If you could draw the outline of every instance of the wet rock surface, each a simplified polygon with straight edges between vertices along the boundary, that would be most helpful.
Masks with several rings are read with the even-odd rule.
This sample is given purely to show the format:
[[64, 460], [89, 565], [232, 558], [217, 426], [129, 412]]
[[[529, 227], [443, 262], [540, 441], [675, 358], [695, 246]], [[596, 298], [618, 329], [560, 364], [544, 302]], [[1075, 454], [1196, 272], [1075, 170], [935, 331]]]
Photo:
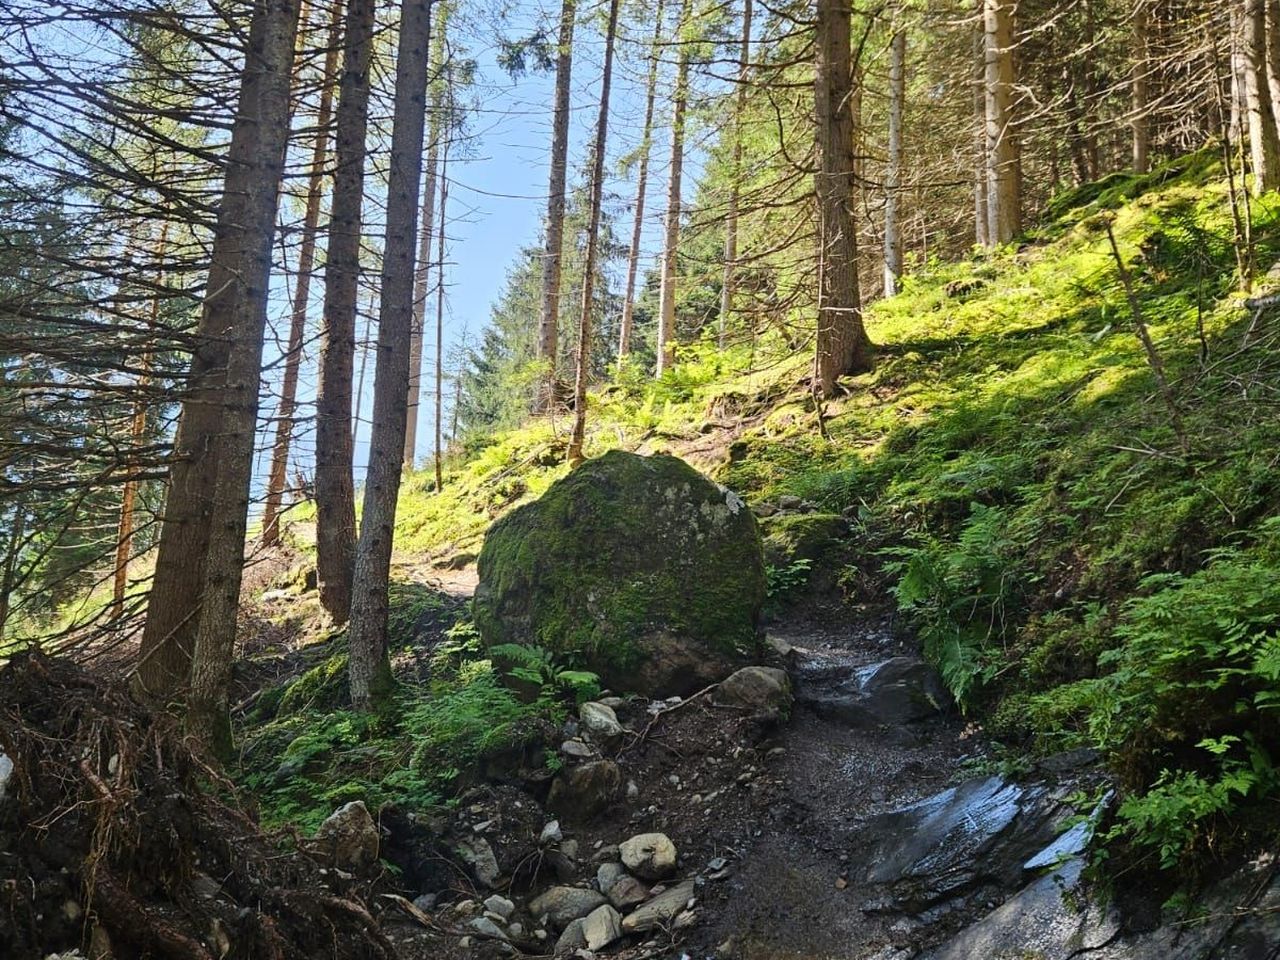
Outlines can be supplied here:
[[868, 884], [888, 887], [893, 907], [915, 913], [986, 884], [1001, 888], [1018, 884], [1028, 858], [1052, 842], [1069, 810], [1055, 800], [1044, 784], [1023, 785], [995, 776], [960, 784], [909, 805], [873, 817], [852, 837], [851, 846], [859, 860], [867, 865], [863, 876]]

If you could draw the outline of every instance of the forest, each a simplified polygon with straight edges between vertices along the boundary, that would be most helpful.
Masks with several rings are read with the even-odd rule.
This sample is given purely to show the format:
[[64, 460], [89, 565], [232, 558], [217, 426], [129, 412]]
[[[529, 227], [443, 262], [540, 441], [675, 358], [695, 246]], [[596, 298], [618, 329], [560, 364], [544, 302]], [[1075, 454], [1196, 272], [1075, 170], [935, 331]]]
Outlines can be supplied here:
[[0, 0], [0, 957], [24, 960], [593, 957], [743, 960], [1207, 960], [1280, 955], [1280, 0]]

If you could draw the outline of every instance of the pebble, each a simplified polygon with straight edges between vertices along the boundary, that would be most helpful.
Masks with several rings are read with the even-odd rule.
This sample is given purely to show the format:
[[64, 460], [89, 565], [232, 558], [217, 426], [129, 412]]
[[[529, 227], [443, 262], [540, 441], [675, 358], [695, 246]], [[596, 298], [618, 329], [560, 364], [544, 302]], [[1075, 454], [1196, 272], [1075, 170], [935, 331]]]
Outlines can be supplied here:
[[626, 796], [628, 800], [634, 800], [638, 798], [640, 792], [638, 786], [634, 780], [629, 780], [626, 787]]
[[563, 839], [563, 835], [560, 824], [558, 820], [552, 820], [543, 827], [539, 839], [540, 844], [558, 843]]
[[677, 864], [677, 851], [675, 845], [664, 833], [649, 833], [635, 835], [619, 846], [622, 861], [629, 871], [642, 879], [657, 880], [668, 876], [675, 871]]

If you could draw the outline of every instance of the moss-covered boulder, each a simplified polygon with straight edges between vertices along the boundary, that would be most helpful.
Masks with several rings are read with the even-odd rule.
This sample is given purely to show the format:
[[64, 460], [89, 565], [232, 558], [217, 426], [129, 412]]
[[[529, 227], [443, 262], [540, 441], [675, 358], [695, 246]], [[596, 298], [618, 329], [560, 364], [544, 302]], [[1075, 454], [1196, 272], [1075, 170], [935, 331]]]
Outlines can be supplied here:
[[613, 451], [578, 468], [552, 486], [540, 499], [516, 510], [492, 525], [478, 561], [479, 578], [474, 607], [476, 624], [486, 644], [533, 644], [595, 672], [612, 688], [661, 695], [686, 693], [718, 680], [755, 651], [759, 641], [758, 620], [766, 589], [760, 537], [754, 516], [739, 497], [710, 481], [678, 458]]
[[771, 564], [783, 565], [800, 560], [815, 562], [822, 560], [848, 536], [848, 522], [840, 515], [824, 513], [787, 513], [771, 515], [760, 520], [766, 560]]

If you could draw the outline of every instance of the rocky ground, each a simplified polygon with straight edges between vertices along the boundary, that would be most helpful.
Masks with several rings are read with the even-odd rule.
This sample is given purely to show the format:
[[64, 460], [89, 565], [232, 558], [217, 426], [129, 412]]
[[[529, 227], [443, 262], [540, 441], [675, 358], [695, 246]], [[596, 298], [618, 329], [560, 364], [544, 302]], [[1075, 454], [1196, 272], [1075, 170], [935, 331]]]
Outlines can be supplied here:
[[[395, 956], [411, 960], [540, 956], [744, 960], [1065, 960], [1085, 956], [1113, 960], [1277, 960], [1280, 956], [1280, 882], [1272, 859], [1249, 863], [1203, 897], [1192, 920], [1164, 915], [1143, 891], [1120, 891], [1127, 910], [1097, 905], [1084, 879], [1080, 850], [1111, 798], [1096, 757], [1080, 752], [1053, 757], [1015, 778], [1005, 775], [977, 732], [950, 704], [942, 684], [888, 613], [872, 608], [783, 622], [770, 631], [767, 660], [681, 699], [602, 695], [546, 738], [560, 760], [549, 767], [540, 754], [497, 758], [450, 812], [426, 819], [348, 803], [293, 854], [271, 855], [266, 838], [241, 821], [243, 861], [196, 818], [187, 841], [193, 862], [149, 878], [146, 858], [122, 858], [99, 908], [155, 923], [153, 955], [219, 960], [262, 955], [305, 956], [319, 942], [332, 939], [336, 957]], [[101, 854], [90, 821], [68, 820], [79, 847], [0, 846], [0, 866], [50, 861], [48, 886], [28, 901], [0, 882], [0, 901], [31, 908], [19, 918], [33, 931], [54, 912], [74, 940], [73, 892], [57, 879], [59, 858]], [[145, 798], [163, 795], [166, 773], [141, 771], [130, 794], [112, 771], [109, 746], [94, 753], [112, 803], [131, 810], [123, 825], [166, 815]], [[65, 735], [65, 753], [117, 720], [95, 714], [64, 732], [54, 711], [37, 733]], [[429, 573], [462, 599], [475, 583], [466, 570]], [[252, 905], [266, 897], [289, 921], [277, 932]], [[164, 933], [180, 921], [190, 932], [177, 953], [165, 950]], [[284, 892], [292, 877], [310, 877], [307, 897]], [[0, 765], [11, 796], [20, 788], [11, 765]], [[262, 954], [252, 944], [279, 935], [282, 943]], [[156, 886], [147, 899], [113, 894]], [[54, 751], [45, 767], [71, 762]], [[232, 816], [213, 805], [207, 818]]]
[[1077, 855], [1107, 801], [1107, 784], [1087, 752], [1055, 756], [1015, 781], [998, 773], [979, 736], [948, 706], [940, 684], [886, 615], [868, 611], [839, 625], [791, 624], [770, 636], [771, 662], [688, 698], [660, 702], [604, 697], [561, 730], [564, 768], [552, 781], [519, 772], [465, 796], [458, 817], [418, 827], [422, 859], [450, 862], [450, 871], [420, 871], [430, 888], [384, 928], [404, 956], [494, 957], [508, 955], [640, 958], [712, 957], [745, 960], [920, 960], [1217, 957], [1260, 959], [1280, 957], [1280, 888], [1269, 860], [1248, 867], [1204, 901], [1222, 907], [1202, 923], [1125, 922], [1115, 910], [1091, 906]]

